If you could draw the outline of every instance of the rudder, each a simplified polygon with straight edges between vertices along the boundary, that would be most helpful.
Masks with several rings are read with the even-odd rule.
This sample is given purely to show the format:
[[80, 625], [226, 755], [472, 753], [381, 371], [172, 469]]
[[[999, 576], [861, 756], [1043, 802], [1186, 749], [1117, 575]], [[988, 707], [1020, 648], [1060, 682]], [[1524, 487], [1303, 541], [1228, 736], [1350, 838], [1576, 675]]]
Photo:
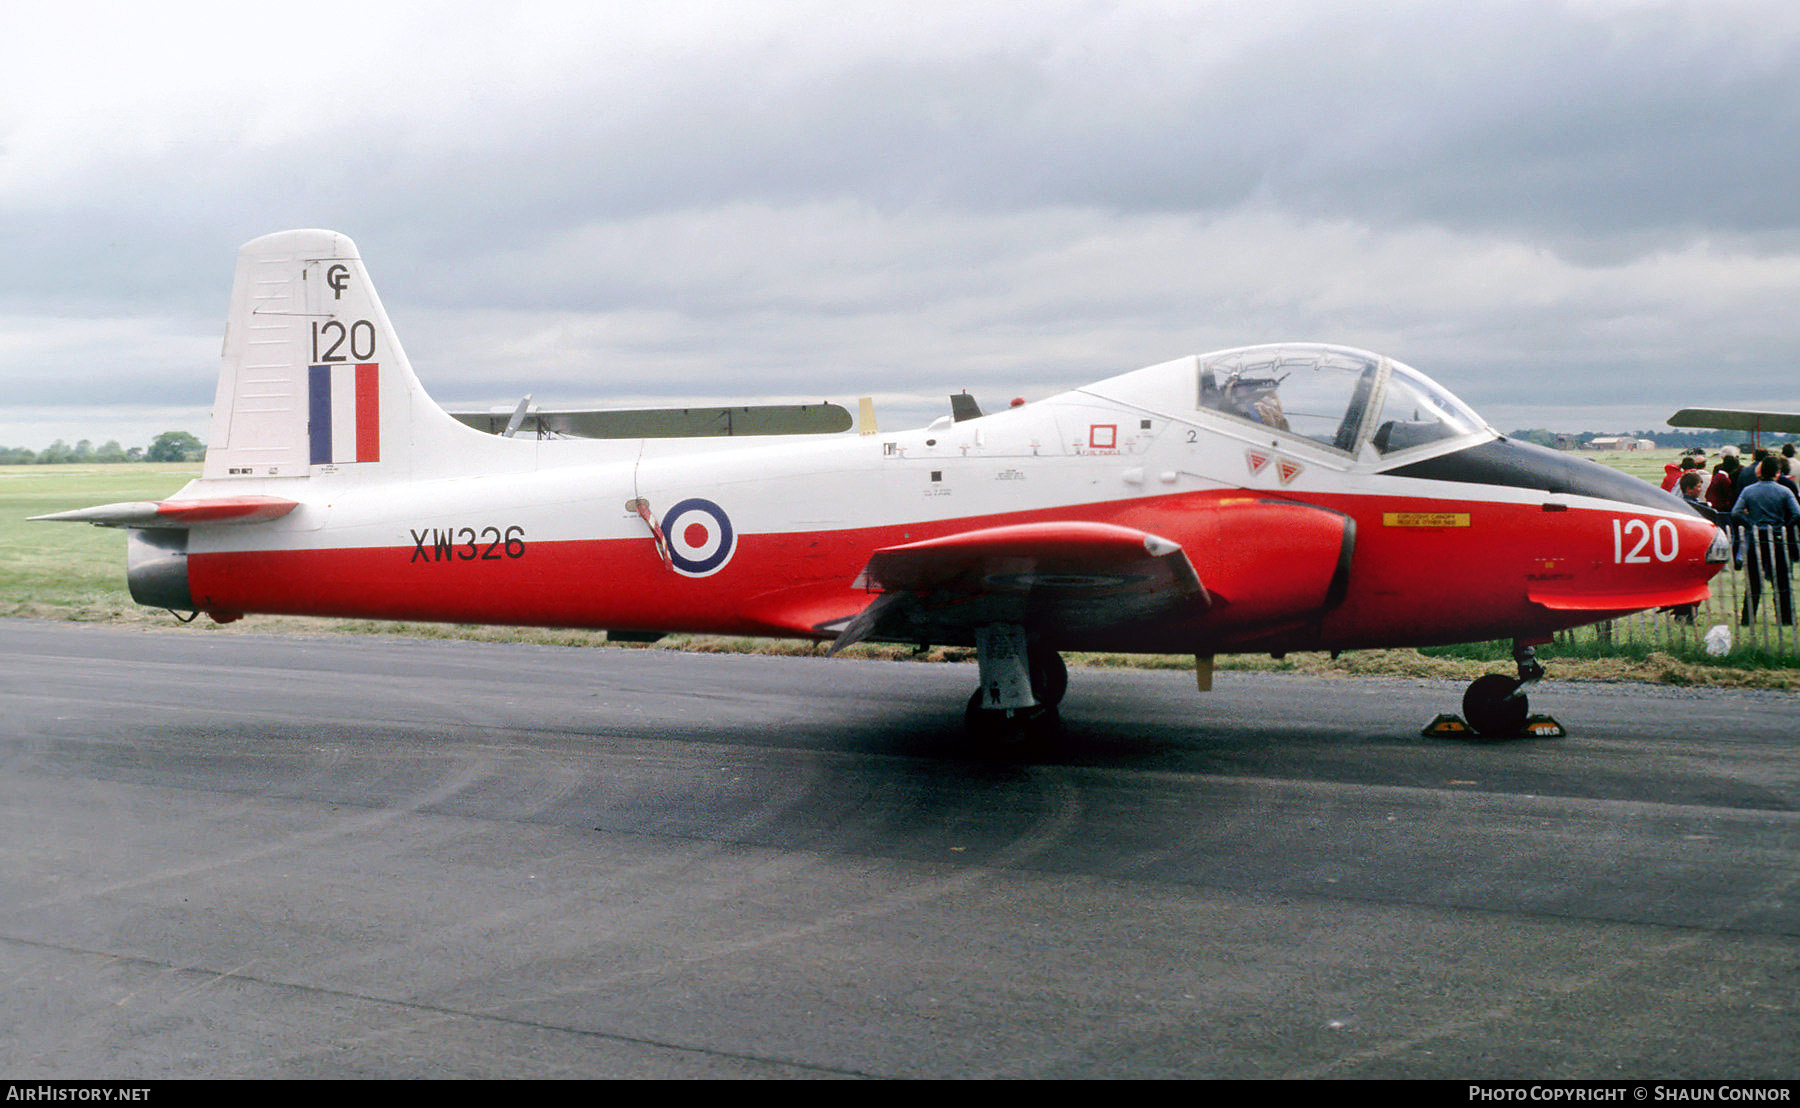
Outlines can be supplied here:
[[461, 439], [469, 433], [423, 394], [351, 239], [327, 230], [293, 230], [256, 238], [239, 249], [204, 471], [205, 479], [297, 477], [331, 474], [372, 476], [410, 470], [415, 446], [424, 438]]

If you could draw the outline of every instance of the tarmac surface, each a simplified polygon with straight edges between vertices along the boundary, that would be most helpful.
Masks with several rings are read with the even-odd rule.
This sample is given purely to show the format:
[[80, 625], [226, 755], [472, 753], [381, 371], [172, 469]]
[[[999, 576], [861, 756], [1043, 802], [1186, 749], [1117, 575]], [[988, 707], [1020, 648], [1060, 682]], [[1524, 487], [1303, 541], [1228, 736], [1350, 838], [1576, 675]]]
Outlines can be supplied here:
[[1031, 762], [974, 753], [959, 731], [974, 666], [508, 646], [381, 637], [289, 638], [0, 620], [0, 1068], [8, 1079], [232, 1077], [1059, 1077], [1794, 1078], [1800, 1075], [1800, 697], [1548, 681], [1532, 704], [1561, 718], [1570, 737], [1487, 743], [1421, 738], [1423, 722], [1458, 705], [1459, 684], [1223, 673], [1207, 695], [1183, 672], [1072, 670], [1063, 743]]

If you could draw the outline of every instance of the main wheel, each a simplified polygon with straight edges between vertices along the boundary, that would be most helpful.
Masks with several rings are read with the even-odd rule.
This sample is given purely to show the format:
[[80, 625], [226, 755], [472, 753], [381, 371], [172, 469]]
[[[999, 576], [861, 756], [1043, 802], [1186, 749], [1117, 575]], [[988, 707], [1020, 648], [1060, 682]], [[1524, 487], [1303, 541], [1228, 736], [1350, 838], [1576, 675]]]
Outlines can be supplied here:
[[1474, 681], [1465, 692], [1463, 699], [1463, 712], [1471, 727], [1484, 738], [1513, 737], [1521, 732], [1528, 718], [1529, 704], [1518, 679], [1499, 674], [1488, 674]]
[[1051, 709], [1058, 707], [1067, 690], [1068, 674], [1065, 662], [1056, 651], [1034, 647], [1029, 653], [1029, 674], [1033, 696], [1044, 706]]
[[1059, 718], [1055, 709], [1045, 704], [1013, 709], [992, 709], [984, 707], [982, 690], [978, 689], [970, 696], [965, 712], [965, 727], [970, 735], [995, 748], [1008, 751], [1025, 750], [1045, 741], [1053, 735]]

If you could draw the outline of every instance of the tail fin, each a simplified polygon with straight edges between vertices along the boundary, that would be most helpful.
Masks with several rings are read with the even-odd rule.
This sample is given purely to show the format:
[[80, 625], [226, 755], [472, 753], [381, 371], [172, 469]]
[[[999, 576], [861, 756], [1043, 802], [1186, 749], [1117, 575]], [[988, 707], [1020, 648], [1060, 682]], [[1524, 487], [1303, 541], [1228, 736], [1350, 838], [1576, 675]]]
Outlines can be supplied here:
[[405, 476], [419, 463], [419, 448], [441, 443], [446, 454], [473, 432], [457, 423], [423, 393], [350, 238], [325, 230], [294, 230], [258, 237], [239, 249], [204, 471], [205, 479], [303, 477], [326, 473]]

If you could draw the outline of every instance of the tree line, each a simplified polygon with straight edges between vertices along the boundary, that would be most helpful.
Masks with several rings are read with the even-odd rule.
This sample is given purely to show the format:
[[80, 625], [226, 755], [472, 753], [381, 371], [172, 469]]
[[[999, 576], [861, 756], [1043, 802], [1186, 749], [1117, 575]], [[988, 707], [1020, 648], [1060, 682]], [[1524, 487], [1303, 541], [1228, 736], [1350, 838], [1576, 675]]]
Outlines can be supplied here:
[[[1548, 446], [1557, 446], [1559, 438], [1580, 445], [1586, 445], [1596, 438], [1614, 435], [1651, 441], [1659, 448], [1695, 449], [1702, 448], [1712, 449], [1726, 443], [1735, 443], [1747, 436], [1746, 432], [1725, 430], [1673, 431], [1667, 429], [1624, 432], [1602, 432], [1588, 431], [1561, 435], [1541, 428], [1508, 431], [1508, 437]], [[1779, 445], [1785, 442], [1800, 441], [1792, 434], [1765, 434], [1762, 439], [1765, 445]]]
[[89, 439], [83, 439], [72, 446], [60, 438], [40, 452], [21, 447], [0, 447], [0, 465], [79, 463], [178, 462], [198, 462], [205, 456], [205, 445], [193, 434], [183, 431], [168, 431], [157, 435], [149, 446], [125, 448], [116, 440], [111, 440], [96, 448]]

